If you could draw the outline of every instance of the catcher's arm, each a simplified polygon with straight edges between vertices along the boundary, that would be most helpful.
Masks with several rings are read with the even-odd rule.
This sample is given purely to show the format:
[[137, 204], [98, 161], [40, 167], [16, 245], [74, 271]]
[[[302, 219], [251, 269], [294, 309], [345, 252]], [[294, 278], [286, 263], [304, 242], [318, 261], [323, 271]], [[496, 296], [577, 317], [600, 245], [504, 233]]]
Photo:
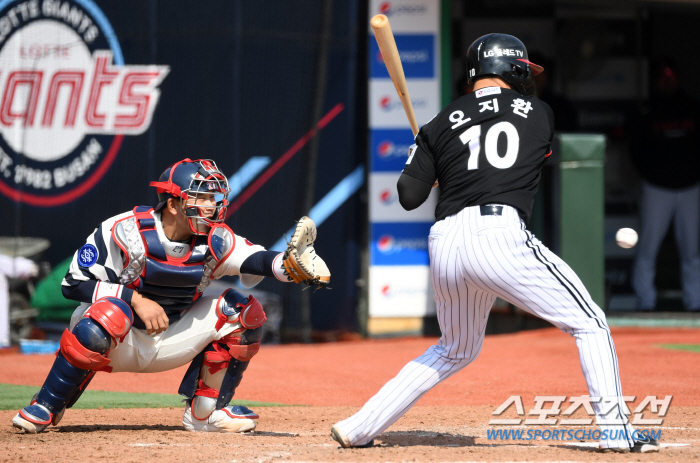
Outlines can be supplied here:
[[301, 218], [298, 222], [294, 232], [283, 255], [283, 260], [282, 264], [288, 275], [295, 283], [304, 283], [310, 286], [323, 287], [327, 287], [330, 281], [330, 273], [327, 266], [321, 257], [316, 254], [313, 244], [316, 238], [317, 233], [316, 226], [313, 220], [306, 216]]

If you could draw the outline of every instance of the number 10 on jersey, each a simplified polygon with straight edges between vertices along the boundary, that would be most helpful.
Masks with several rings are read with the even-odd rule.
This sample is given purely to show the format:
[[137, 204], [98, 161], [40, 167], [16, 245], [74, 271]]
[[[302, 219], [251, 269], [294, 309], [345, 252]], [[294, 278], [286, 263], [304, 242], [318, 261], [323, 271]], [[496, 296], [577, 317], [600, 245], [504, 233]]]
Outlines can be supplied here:
[[[519, 149], [519, 135], [517, 130], [513, 124], [507, 121], [503, 121], [495, 124], [486, 131], [483, 145], [486, 159], [491, 165], [499, 169], [506, 169], [512, 166], [515, 162], [517, 158]], [[467, 146], [470, 152], [467, 164], [468, 170], [474, 170], [478, 169], [479, 156], [482, 144], [481, 140], [482, 130], [481, 125], [475, 125], [463, 132], [459, 137], [463, 144]], [[500, 156], [498, 152], [498, 141], [499, 137], [502, 133], [506, 135], [507, 147], [506, 152], [504, 156]]]

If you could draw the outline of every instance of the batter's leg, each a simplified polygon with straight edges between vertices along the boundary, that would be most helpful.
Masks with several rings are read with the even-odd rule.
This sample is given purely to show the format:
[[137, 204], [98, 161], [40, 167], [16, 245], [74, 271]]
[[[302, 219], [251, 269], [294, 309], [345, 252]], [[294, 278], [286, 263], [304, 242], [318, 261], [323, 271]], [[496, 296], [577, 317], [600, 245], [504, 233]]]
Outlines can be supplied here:
[[487, 318], [495, 297], [487, 292], [469, 286], [462, 271], [462, 267], [457, 250], [461, 243], [460, 228], [450, 230], [442, 221], [434, 226], [431, 233], [429, 249], [431, 261], [431, 273], [435, 296], [437, 313], [442, 333], [439, 344], [428, 348], [424, 354], [410, 362], [354, 415], [334, 425], [330, 435], [344, 447], [357, 447], [366, 445], [403, 415], [429, 390], [474, 361], [480, 353], [484, 337]]
[[[602, 310], [594, 303], [585, 287], [569, 266], [544, 246], [521, 225], [521, 229], [511, 228], [482, 237], [478, 249], [487, 248], [493, 250], [492, 258], [487, 260], [480, 256], [481, 251], [475, 249], [473, 261], [475, 268], [480, 268], [484, 278], [500, 297], [533, 314], [550, 322], [575, 337], [581, 365], [590, 396], [603, 398], [601, 402], [593, 404], [599, 426], [609, 438], [600, 442], [600, 448], [628, 450], [634, 443], [632, 437], [633, 428], [628, 420], [619, 377], [617, 356], [612, 338]], [[614, 403], [613, 407], [606, 407], [610, 403]]]
[[637, 299], [637, 307], [642, 310], [651, 310], [655, 307], [657, 296], [654, 282], [657, 256], [660, 245], [665, 236], [673, 216], [675, 203], [673, 193], [665, 189], [657, 188], [643, 181], [640, 205], [640, 212], [641, 226], [639, 234], [639, 240], [632, 278], [632, 285], [635, 291]]
[[700, 243], [700, 186], [696, 186], [681, 190], [676, 193], [676, 199], [677, 203], [675, 211], [674, 223], [675, 237], [681, 261], [681, 266], [683, 297], [684, 307], [691, 310], [700, 310], [700, 253], [699, 249]]

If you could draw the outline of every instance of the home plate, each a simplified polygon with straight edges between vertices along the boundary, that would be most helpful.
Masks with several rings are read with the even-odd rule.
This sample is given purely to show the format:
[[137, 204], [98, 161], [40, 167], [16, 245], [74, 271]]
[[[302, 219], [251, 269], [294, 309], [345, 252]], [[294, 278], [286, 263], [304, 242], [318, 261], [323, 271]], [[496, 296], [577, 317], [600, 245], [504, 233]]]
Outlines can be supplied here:
[[[565, 444], [568, 445], [582, 447], [597, 447], [600, 445], [596, 442], [569, 442]], [[673, 447], [677, 447], [690, 446], [690, 444], [682, 443], [661, 443], [660, 446], [662, 448]]]

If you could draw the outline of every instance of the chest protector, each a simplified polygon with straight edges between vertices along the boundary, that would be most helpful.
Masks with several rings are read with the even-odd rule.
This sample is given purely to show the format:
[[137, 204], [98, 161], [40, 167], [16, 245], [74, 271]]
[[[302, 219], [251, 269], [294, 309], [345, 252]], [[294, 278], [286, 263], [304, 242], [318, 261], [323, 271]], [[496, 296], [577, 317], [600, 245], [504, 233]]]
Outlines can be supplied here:
[[[190, 245], [190, 252], [180, 258], [168, 256], [160, 240], [151, 208], [146, 206], [139, 206], [134, 209], [134, 215], [115, 224], [112, 231], [114, 241], [118, 244], [126, 256], [127, 262], [120, 278], [120, 283], [139, 292], [146, 297], [160, 304], [171, 321], [179, 319], [181, 312], [191, 307], [211, 282], [211, 276], [217, 263], [210, 252], [206, 236], [194, 236]], [[138, 327], [136, 320], [133, 325]]]

